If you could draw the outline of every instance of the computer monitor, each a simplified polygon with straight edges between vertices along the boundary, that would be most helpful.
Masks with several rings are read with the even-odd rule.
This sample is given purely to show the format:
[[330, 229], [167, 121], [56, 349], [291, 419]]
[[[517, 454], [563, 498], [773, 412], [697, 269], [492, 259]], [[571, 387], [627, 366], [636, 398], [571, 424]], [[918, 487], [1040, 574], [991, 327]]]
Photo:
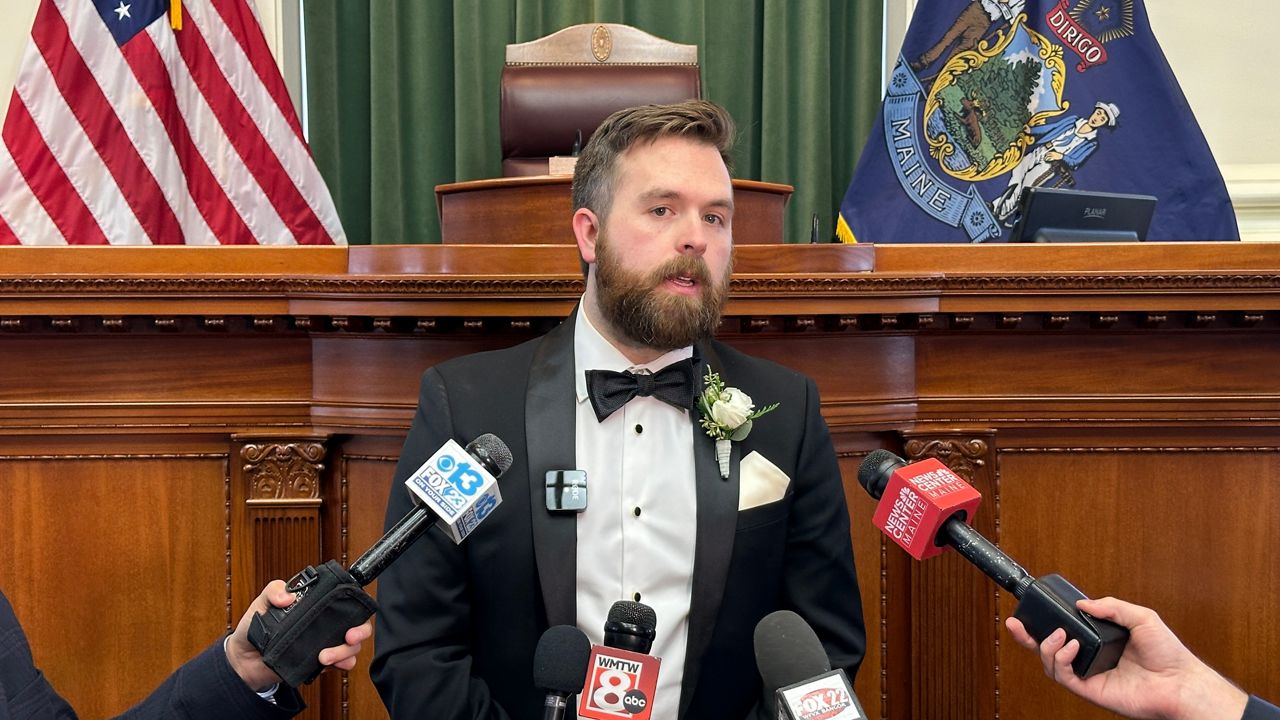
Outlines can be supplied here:
[[1145, 240], [1157, 200], [1154, 196], [1083, 191], [1054, 188], [1031, 187], [1024, 192], [1020, 201], [1019, 218], [1010, 236], [1010, 242], [1136, 242]]

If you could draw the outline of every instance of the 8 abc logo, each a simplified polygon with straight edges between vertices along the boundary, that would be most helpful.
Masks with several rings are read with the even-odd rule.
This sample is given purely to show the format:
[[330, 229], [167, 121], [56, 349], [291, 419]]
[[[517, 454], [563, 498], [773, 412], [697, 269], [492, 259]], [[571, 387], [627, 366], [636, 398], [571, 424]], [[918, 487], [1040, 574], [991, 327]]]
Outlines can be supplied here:
[[648, 709], [649, 699], [644, 691], [639, 688], [643, 666], [639, 663], [602, 654], [598, 656], [591, 685], [592, 689], [585, 704], [587, 709], [601, 711], [609, 716], [627, 718], [637, 715], [644, 715]]

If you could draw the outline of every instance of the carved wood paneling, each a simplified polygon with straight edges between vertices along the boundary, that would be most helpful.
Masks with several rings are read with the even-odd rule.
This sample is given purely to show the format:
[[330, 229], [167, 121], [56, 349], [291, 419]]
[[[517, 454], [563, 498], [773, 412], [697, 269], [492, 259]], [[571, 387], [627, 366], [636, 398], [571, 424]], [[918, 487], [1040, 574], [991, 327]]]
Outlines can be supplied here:
[[29, 637], [38, 666], [83, 717], [114, 717], [152, 691], [173, 669], [222, 635], [230, 623], [229, 517], [230, 473], [227, 454], [200, 449], [149, 451], [147, 437], [124, 436], [83, 443], [90, 452], [56, 452], [59, 438], [6, 438], [0, 456], [0, 586], [10, 600]]
[[[911, 563], [910, 603], [912, 628], [910, 645], [894, 644], [898, 652], [910, 652], [913, 683], [911, 692], [912, 716], [960, 720], [995, 716], [998, 691], [996, 648], [998, 628], [997, 587], [957, 553], [949, 552], [921, 563]], [[995, 432], [990, 430], [942, 430], [905, 432], [904, 451], [909, 462], [935, 457], [975, 487], [985, 498], [970, 524], [993, 541], [996, 518], [996, 495]], [[954, 672], [957, 667], [970, 667], [972, 674]]]
[[239, 437], [239, 484], [243, 487], [244, 549], [241, 555], [248, 562], [244, 566], [252, 580], [249, 586], [259, 589], [272, 579], [287, 579], [306, 566], [321, 562], [320, 506], [322, 501], [320, 493], [325, 448], [322, 443], [311, 439], [249, 438]]
[[278, 441], [274, 442], [246, 442], [239, 453], [244, 462], [242, 470], [248, 485], [248, 502], [252, 505], [266, 506], [284, 504], [276, 501], [285, 501], [291, 504], [296, 501], [318, 505], [320, 496], [320, 474], [324, 467], [325, 448], [320, 442], [304, 441]]
[[[1235, 446], [1219, 443], [1231, 429], [1211, 428], [1199, 433], [1168, 433], [1166, 444], [1146, 444], [1149, 427], [1097, 434], [1098, 443], [1050, 442], [1035, 437], [1014, 439], [1018, 446], [1000, 449], [1001, 487], [1001, 544], [1035, 576], [1057, 571], [1090, 596], [1112, 595], [1155, 608], [1186, 645], [1217, 669], [1253, 693], [1272, 698], [1280, 696], [1280, 661], [1268, 648], [1280, 640], [1274, 599], [1280, 592], [1274, 548], [1280, 540], [1280, 529], [1272, 520], [1280, 509], [1280, 449], [1273, 429], [1269, 442]], [[1002, 720], [1037, 720], [1048, 717], [1100, 720], [1115, 717], [1046, 683], [1037, 658], [1009, 641], [1001, 645]], [[1012, 613], [1013, 599], [1001, 597], [1001, 614]]]
[[[245, 576], [239, 583], [246, 603], [272, 579], [288, 579], [306, 566], [323, 563], [321, 532], [322, 477], [326, 449], [321, 438], [294, 438], [237, 436], [233, 439], [238, 443], [239, 481], [244, 493], [242, 541], [234, 546]], [[300, 689], [309, 708], [301, 717], [305, 720], [316, 720], [323, 716], [319, 685], [313, 684]]]
[[[337, 478], [341, 502], [340, 552], [343, 564], [348, 566], [382, 534], [384, 511], [398, 456], [356, 451], [343, 453], [338, 463]], [[356, 668], [348, 673], [342, 673], [340, 679], [330, 678], [326, 698], [332, 697], [332, 703], [340, 708], [339, 717], [360, 720], [385, 720], [388, 716], [369, 676], [369, 663], [372, 659], [372, 652], [367, 650], [361, 654]], [[376, 597], [377, 581], [365, 589]]]
[[[1280, 698], [1280, 621], [1260, 597], [1280, 596], [1264, 549], [1280, 546], [1270, 519], [1280, 512], [1280, 442], [1280, 253], [1264, 246], [1191, 244], [1114, 247], [741, 247], [721, 338], [740, 349], [796, 368], [816, 381], [843, 470], [868, 626], [869, 655], [855, 684], [873, 718], [1100, 718], [1046, 683], [1033, 656], [1007, 642], [998, 621], [1013, 601], [956, 556], [915, 563], [869, 525], [874, 502], [852, 481], [861, 456], [877, 446], [945, 457], [986, 497], [974, 524], [1036, 574], [1060, 571], [1088, 592], [1121, 594], [1156, 605], [1203, 654], [1257, 693]], [[14, 542], [0, 543], [0, 582], [36, 634], [38, 658], [90, 717], [119, 711], [179, 663], [200, 629], [163, 627], [144, 637], [144, 670], [120, 678], [73, 659], [126, 655], [118, 633], [77, 634], [74, 656], [67, 628], [108, 621], [73, 605], [51, 606], [49, 584], [73, 582], [73, 560], [103, 587], [140, 581], [152, 614], [166, 616], [175, 586], [219, 589], [194, 601], [211, 637], [240, 613], [266, 580], [333, 557], [349, 561], [378, 537], [396, 455], [413, 413], [422, 369], [465, 353], [508, 346], [543, 333], [568, 314], [583, 287], [575, 247], [544, 246], [412, 248], [238, 249], [0, 248], [0, 485], [9, 504], [0, 515]], [[311, 694], [315, 717], [384, 718], [367, 673], [371, 648], [351, 675], [328, 674]], [[167, 573], [112, 575], [122, 542]], [[104, 533], [112, 537], [75, 557], [63, 555]], [[69, 507], [84, 521], [57, 524]]]

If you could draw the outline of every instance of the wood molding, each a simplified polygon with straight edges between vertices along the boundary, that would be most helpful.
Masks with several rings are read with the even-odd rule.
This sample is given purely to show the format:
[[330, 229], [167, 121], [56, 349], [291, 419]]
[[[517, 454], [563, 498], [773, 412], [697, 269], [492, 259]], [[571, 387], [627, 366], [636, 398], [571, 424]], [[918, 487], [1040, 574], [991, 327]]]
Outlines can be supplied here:
[[310, 441], [267, 441], [263, 442], [247, 442], [241, 447], [240, 455], [244, 463], [242, 468], [248, 485], [248, 502], [255, 505], [277, 505], [283, 503], [292, 505], [299, 501], [309, 504], [320, 504], [320, 474], [324, 467], [325, 449], [323, 443]]

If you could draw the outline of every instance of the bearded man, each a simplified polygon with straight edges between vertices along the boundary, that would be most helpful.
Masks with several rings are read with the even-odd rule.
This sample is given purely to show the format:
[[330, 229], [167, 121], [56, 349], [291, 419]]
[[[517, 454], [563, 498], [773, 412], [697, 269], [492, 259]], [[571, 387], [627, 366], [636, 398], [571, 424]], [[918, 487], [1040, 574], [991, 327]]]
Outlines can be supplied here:
[[[668, 106], [649, 106], [616, 112], [596, 130], [575, 166], [572, 225], [588, 277], [579, 308], [555, 331], [513, 348], [451, 360], [424, 373], [419, 407], [403, 451], [386, 516], [390, 526], [411, 508], [401, 483], [443, 443], [492, 432], [509, 443], [516, 460], [499, 482], [504, 503], [459, 546], [434, 530], [380, 577], [374, 680], [393, 718], [543, 718], [544, 693], [533, 684], [533, 654], [540, 636], [550, 625], [576, 625], [599, 644], [610, 605], [619, 599], [642, 602], [657, 611], [657, 635], [651, 654], [663, 659], [651, 718], [771, 718], [751, 649], [755, 624], [773, 610], [793, 609], [815, 629], [833, 665], [853, 676], [863, 656], [865, 637], [841, 476], [813, 382], [792, 370], [748, 356], [711, 339], [729, 288], [734, 203], [728, 161], [734, 130], [730, 115], [710, 102], [694, 101]], [[710, 371], [739, 392], [713, 418], [732, 431], [751, 413], [751, 400], [778, 408], [755, 420], [745, 439], [738, 433], [722, 466], [696, 403]], [[548, 471], [585, 470], [588, 486], [586, 510], [566, 513], [546, 496]]]

